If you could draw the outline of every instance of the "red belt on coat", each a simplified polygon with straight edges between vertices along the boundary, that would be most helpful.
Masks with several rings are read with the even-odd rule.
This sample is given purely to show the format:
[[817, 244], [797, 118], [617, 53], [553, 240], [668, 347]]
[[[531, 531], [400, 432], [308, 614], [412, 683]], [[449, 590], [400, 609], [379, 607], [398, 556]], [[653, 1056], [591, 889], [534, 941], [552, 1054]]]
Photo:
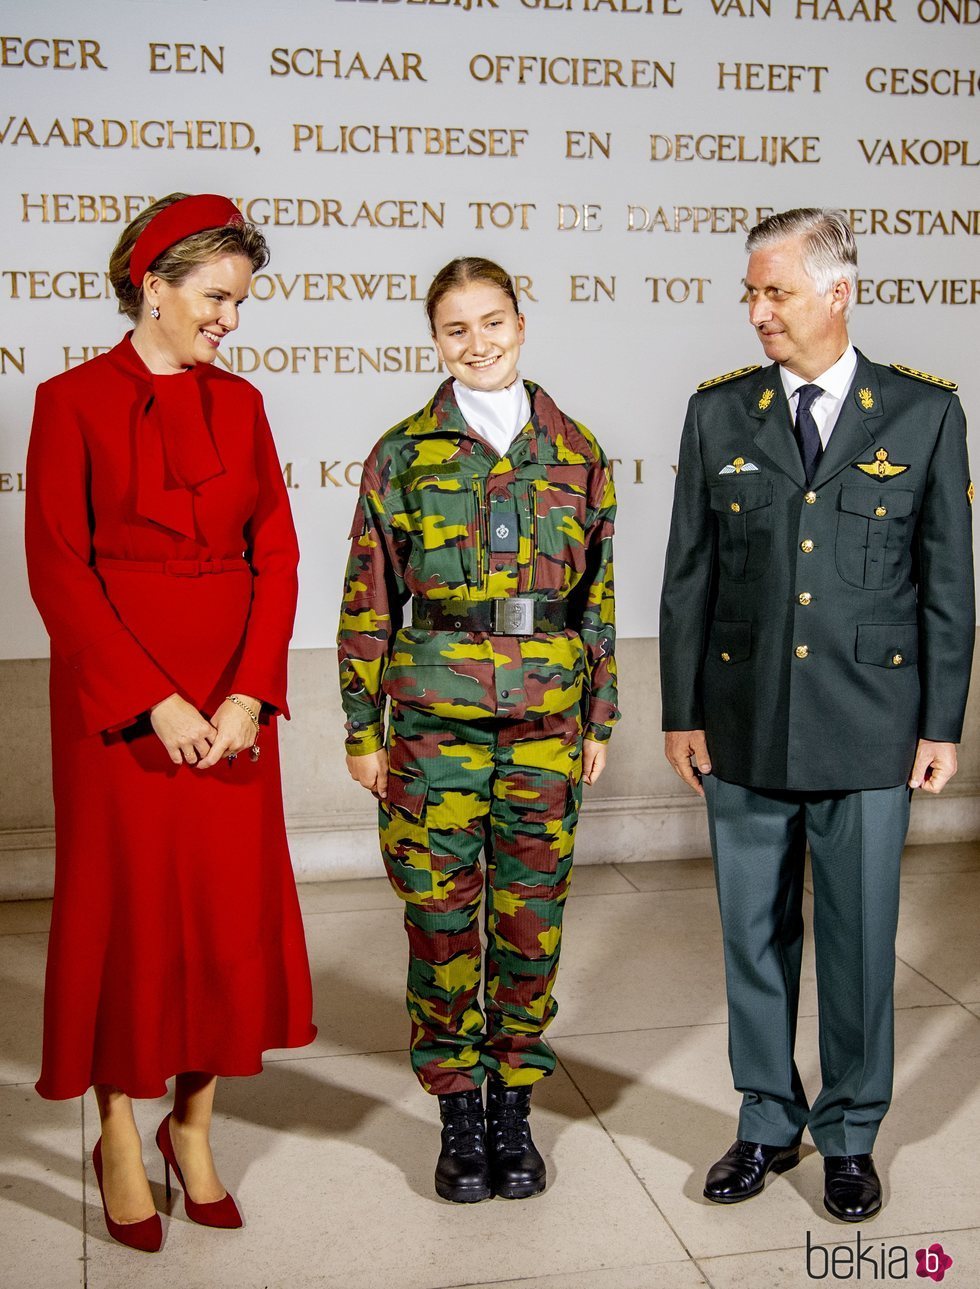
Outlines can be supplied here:
[[99, 558], [96, 562], [96, 569], [104, 568], [108, 570], [159, 573], [174, 577], [186, 577], [193, 578], [204, 575], [238, 572], [250, 572], [249, 566], [243, 557], [227, 559], [192, 560], [143, 561], [107, 558]]

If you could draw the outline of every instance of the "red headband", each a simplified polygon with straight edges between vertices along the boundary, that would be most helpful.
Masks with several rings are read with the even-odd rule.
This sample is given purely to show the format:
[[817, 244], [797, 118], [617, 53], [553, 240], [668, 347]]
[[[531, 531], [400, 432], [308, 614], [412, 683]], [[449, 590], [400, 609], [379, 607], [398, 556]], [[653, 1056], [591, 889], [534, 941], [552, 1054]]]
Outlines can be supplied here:
[[245, 222], [240, 210], [226, 197], [212, 194], [202, 194], [183, 198], [164, 208], [153, 217], [138, 237], [131, 254], [129, 275], [134, 286], [141, 286], [145, 275], [151, 264], [166, 250], [187, 237], [199, 232], [232, 224], [241, 224]]

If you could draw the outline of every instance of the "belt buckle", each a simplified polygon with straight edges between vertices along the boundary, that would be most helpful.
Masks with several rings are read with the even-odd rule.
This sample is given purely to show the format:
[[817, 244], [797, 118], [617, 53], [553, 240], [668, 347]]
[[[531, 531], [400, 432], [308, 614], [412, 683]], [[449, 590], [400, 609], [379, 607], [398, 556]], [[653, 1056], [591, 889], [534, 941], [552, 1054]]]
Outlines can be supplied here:
[[198, 577], [201, 573], [201, 563], [197, 560], [167, 560], [164, 565], [164, 572], [168, 575], [175, 577]]
[[527, 636], [534, 634], [534, 611], [535, 601], [528, 597], [513, 597], [494, 600], [494, 634], [506, 636]]

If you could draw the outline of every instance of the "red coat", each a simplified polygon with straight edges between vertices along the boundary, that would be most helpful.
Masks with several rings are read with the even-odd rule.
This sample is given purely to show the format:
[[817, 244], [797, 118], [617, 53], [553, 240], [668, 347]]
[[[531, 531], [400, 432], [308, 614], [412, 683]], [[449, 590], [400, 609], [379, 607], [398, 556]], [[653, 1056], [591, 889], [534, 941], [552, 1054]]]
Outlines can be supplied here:
[[[184, 1069], [243, 1075], [260, 1069], [263, 1048], [304, 1045], [313, 1038], [309, 971], [283, 821], [275, 715], [286, 712], [286, 660], [296, 601], [297, 544], [278, 461], [258, 391], [239, 378], [203, 364], [181, 376], [153, 377], [126, 338], [114, 350], [39, 386], [28, 460], [26, 537], [30, 587], [51, 638], [51, 699], [56, 825], [56, 882], [47, 978], [41, 1095], [57, 1098], [79, 1095], [93, 1082], [112, 1083], [134, 1096], [159, 1096], [168, 1077]], [[244, 756], [206, 771], [173, 763], [149, 725], [146, 710], [175, 690], [209, 715], [229, 692], [249, 693], [265, 703], [258, 762]]]

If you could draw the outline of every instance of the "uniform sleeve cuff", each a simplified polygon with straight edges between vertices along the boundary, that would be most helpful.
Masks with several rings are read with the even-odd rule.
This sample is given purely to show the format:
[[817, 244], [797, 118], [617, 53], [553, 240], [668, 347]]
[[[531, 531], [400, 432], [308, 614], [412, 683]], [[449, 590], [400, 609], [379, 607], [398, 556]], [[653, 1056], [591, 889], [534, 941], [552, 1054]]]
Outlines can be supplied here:
[[366, 755], [383, 750], [384, 746], [384, 736], [380, 725], [373, 725], [356, 731], [349, 731], [346, 741], [346, 749], [348, 754], [355, 757]]
[[612, 727], [608, 725], [591, 723], [586, 726], [584, 737], [590, 740], [602, 743], [608, 742], [611, 739]]

